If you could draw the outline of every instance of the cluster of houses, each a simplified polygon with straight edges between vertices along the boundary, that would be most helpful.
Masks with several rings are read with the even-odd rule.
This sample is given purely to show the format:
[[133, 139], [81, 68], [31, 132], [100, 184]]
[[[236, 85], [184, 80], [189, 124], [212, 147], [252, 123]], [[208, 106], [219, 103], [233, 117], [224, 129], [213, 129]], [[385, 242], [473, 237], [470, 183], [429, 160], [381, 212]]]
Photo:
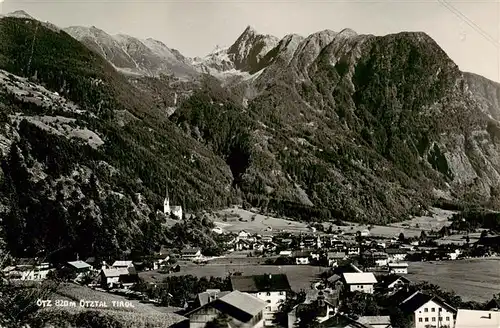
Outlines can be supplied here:
[[[361, 292], [370, 294], [377, 293], [382, 294], [411, 319], [415, 328], [500, 328], [500, 302], [494, 300], [487, 305], [488, 309], [480, 311], [455, 308], [442, 298], [420, 290], [410, 291], [410, 281], [402, 275], [384, 275], [379, 281], [373, 273], [361, 271], [358, 267], [352, 266], [352, 271], [334, 275], [314, 285], [308, 290], [304, 301], [294, 306], [287, 314], [287, 328], [299, 327], [300, 319], [300, 311], [307, 307], [315, 309], [315, 319], [320, 328], [399, 328], [394, 326], [389, 315], [367, 316], [356, 317], [340, 311], [341, 301], [339, 295], [344, 292]], [[178, 313], [186, 318], [190, 328], [204, 328], [218, 318], [225, 318], [222, 325], [230, 327], [258, 328], [276, 326], [275, 318], [287, 296], [292, 291], [286, 274], [263, 274], [265, 275], [242, 276], [234, 275], [230, 277], [231, 289], [227, 291], [210, 289], [197, 295], [189, 307]]]

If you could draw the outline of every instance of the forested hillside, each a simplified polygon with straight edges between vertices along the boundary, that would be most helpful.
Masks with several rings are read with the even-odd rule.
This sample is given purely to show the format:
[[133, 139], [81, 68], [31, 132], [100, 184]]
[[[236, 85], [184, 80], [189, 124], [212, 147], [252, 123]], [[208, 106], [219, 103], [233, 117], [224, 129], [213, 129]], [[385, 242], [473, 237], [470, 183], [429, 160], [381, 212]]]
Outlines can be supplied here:
[[170, 189], [171, 202], [181, 204], [190, 212], [209, 207], [222, 207], [234, 202], [230, 194], [231, 172], [222, 160], [192, 138], [188, 138], [168, 121], [163, 110], [157, 106], [150, 96], [134, 87], [105, 60], [65, 33], [48, 29], [35, 20], [3, 17], [0, 21], [0, 64], [2, 80], [1, 101], [1, 131], [2, 167], [0, 183], [0, 206], [5, 237], [15, 256], [45, 255], [58, 250], [57, 254], [64, 258], [74, 258], [78, 252], [81, 257], [93, 254], [112, 256], [136, 250], [149, 250], [167, 241], [161, 222], [165, 221], [163, 215], [156, 212], [161, 206], [166, 186]]

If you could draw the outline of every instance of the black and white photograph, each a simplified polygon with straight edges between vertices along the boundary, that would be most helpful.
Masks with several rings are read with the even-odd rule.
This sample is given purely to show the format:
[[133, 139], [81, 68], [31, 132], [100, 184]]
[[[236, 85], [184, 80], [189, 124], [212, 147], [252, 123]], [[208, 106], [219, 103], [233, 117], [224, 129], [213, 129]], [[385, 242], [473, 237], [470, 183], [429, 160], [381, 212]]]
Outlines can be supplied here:
[[500, 328], [500, 0], [0, 0], [0, 328]]

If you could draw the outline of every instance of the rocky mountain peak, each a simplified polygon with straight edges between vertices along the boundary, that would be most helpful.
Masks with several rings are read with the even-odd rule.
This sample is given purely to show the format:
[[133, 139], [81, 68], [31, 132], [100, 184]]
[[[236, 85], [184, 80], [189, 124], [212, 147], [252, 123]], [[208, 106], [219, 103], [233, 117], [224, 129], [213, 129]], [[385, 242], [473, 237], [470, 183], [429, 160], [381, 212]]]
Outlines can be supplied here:
[[11, 12], [6, 15], [7, 17], [11, 17], [22, 18], [34, 19], [34, 17], [33, 17], [26, 12], [27, 11], [21, 10], [16, 10], [18, 11]]

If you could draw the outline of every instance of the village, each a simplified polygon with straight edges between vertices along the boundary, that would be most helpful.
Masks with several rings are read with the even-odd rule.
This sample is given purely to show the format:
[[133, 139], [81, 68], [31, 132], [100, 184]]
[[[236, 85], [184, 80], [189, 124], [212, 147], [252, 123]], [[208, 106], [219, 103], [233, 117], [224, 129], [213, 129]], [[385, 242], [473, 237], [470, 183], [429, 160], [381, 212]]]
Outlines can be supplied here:
[[[261, 233], [254, 233], [244, 230], [229, 232], [219, 226], [214, 226], [213, 233], [225, 236], [224, 254], [217, 256], [205, 256], [199, 247], [183, 247], [179, 249], [163, 248], [152, 257], [140, 259], [117, 259], [110, 263], [92, 258], [76, 259], [56, 268], [49, 263], [41, 263], [36, 259], [20, 259], [3, 270], [6, 276], [16, 280], [37, 282], [56, 276], [65, 278], [67, 282], [98, 293], [121, 295], [128, 299], [158, 307], [164, 306], [172, 308], [171, 293], [159, 293], [166, 278], [194, 276], [203, 279], [219, 278], [228, 280], [229, 284], [221, 288], [208, 288], [190, 293], [189, 297], [172, 309], [179, 319], [172, 326], [204, 327], [217, 321], [221, 314], [228, 320], [250, 327], [284, 326], [289, 328], [310, 326], [339, 328], [354, 327], [362, 328], [437, 327], [463, 328], [468, 327], [498, 327], [500, 299], [494, 298], [477, 306], [458, 308], [454, 301], [411, 279], [411, 263], [455, 261], [496, 256], [498, 249], [485, 232], [473, 243], [467, 235], [461, 243], [437, 244], [436, 240], [443, 237], [443, 232], [422, 232], [419, 236], [407, 237], [401, 232], [398, 236], [384, 237], [375, 235], [368, 229], [323, 229], [310, 226], [308, 232], [295, 233], [267, 228]], [[348, 305], [354, 304], [359, 295], [369, 295], [380, 310], [360, 311]], [[384, 303], [389, 304], [386, 309], [397, 309], [397, 315], [410, 323], [393, 322], [395, 314], [384, 310]], [[301, 268], [310, 268], [311, 274], [307, 277], [294, 271]], [[182, 209], [175, 206], [173, 216], [182, 217]], [[165, 211], [171, 212], [167, 196]], [[222, 269], [216, 274], [211, 273], [214, 268]]]

